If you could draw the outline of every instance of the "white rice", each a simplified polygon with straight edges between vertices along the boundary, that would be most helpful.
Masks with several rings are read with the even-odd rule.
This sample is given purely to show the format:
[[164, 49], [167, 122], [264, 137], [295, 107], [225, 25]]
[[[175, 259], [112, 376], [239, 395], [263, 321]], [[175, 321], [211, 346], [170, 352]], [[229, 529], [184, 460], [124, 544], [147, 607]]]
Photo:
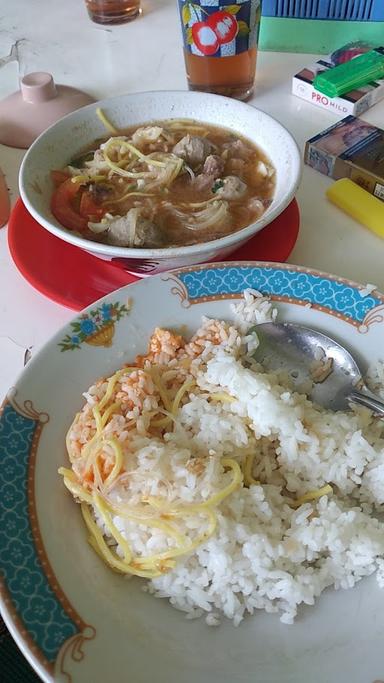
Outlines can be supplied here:
[[[346, 589], [375, 571], [379, 585], [384, 587], [384, 525], [374, 516], [382, 511], [384, 502], [384, 443], [382, 423], [361, 407], [344, 413], [334, 413], [315, 406], [274, 374], [267, 374], [249, 358], [257, 343], [253, 334], [246, 335], [250, 326], [275, 319], [276, 311], [268, 300], [252, 290], [246, 290], [243, 301], [233, 306], [235, 325], [222, 329], [222, 342], [218, 345], [206, 344], [200, 358], [193, 360], [197, 385], [179, 411], [174, 430], [167, 432], [161, 440], [148, 438], [144, 421], [130, 437], [130, 451], [134, 453], [133, 478], [130, 484], [130, 501], [140, 500], [144, 490], [147, 495], [161, 495], [167, 485], [169, 495], [184, 503], [205, 499], [228, 484], [231, 475], [220, 466], [221, 457], [235, 458], [240, 464], [248, 454], [256, 454], [252, 475], [261, 483], [238, 489], [217, 507], [218, 524], [215, 534], [188, 556], [181, 557], [173, 570], [147, 582], [143, 588], [157, 597], [168, 598], [171, 604], [191, 618], [205, 616], [206, 624], [217, 626], [223, 615], [238, 625], [246, 614], [261, 610], [279, 613], [282, 623], [293, 623], [301, 604], [312, 605], [325, 588]], [[115, 524], [137, 553], [163, 552], [171, 543], [161, 530], [148, 531], [116, 516]], [[296, 509], [291, 503], [309, 492], [321, 489], [326, 484], [332, 485], [333, 493], [304, 503]], [[206, 458], [206, 469], [201, 476], [189, 471], [187, 465], [193, 457]], [[369, 375], [375, 390], [384, 385], [384, 363]], [[208, 396], [224, 392], [235, 398], [232, 402], [211, 401]], [[192, 533], [197, 521], [191, 517], [185, 523], [185, 534]], [[122, 443], [128, 437], [122, 423], [119, 437]], [[90, 403], [94, 402], [95, 387], [86, 396]], [[202, 338], [209, 321], [203, 322]], [[99, 518], [99, 526], [107, 533]]]
[[365, 285], [366, 286], [359, 289], [359, 293], [362, 298], [364, 298], [368, 296], [374, 291], [377, 289], [377, 285], [368, 283]]

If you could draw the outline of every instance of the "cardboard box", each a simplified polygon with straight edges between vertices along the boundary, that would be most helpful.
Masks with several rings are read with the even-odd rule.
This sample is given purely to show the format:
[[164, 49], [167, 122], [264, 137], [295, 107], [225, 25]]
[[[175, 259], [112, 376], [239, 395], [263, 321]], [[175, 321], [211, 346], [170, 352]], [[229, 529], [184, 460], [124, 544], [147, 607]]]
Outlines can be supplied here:
[[348, 116], [315, 136], [306, 142], [304, 157], [305, 163], [322, 173], [335, 179], [346, 177], [357, 183], [378, 198], [384, 200], [384, 131], [353, 116]]
[[[335, 66], [332, 60], [332, 55], [328, 55], [318, 61], [310, 66], [303, 69], [292, 78], [292, 93], [297, 96], [319, 107], [332, 111], [337, 115], [343, 117], [347, 115], [353, 115], [357, 116], [361, 114], [379, 101], [384, 98], [384, 79], [378, 80], [356, 90], [346, 93], [342, 97], [330, 98], [314, 89], [313, 85], [313, 81], [316, 75]], [[384, 47], [380, 47], [375, 50], [384, 55]]]

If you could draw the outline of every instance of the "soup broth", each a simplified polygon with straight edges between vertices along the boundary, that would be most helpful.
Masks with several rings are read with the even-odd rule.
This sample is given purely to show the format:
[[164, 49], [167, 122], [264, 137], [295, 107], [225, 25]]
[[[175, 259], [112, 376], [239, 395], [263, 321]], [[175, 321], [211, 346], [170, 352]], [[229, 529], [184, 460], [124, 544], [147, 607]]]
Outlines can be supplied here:
[[58, 221], [65, 227], [75, 231], [92, 240], [123, 247], [156, 248], [191, 245], [216, 239], [246, 227], [260, 217], [272, 201], [275, 184], [275, 170], [266, 156], [254, 143], [228, 129], [190, 120], [168, 120], [126, 129], [96, 142], [60, 171], [53, 171], [53, 179], [57, 187], [52, 196], [51, 209]]

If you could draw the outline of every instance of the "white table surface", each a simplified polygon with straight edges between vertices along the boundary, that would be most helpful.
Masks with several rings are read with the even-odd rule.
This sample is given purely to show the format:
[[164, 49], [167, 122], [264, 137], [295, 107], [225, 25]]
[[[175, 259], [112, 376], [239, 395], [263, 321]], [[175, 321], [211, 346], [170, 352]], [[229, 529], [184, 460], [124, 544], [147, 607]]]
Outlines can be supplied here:
[[[0, 71], [0, 99], [18, 89], [18, 79], [31, 71], [50, 71], [56, 82], [81, 88], [97, 99], [129, 92], [148, 90], [187, 89], [176, 0], [142, 0], [143, 15], [130, 24], [107, 28], [91, 23], [82, 0], [18, 0], [11, 2], [0, 0], [1, 18], [0, 45], [0, 60], [8, 55], [13, 44], [17, 43], [18, 61], [6, 63]], [[384, 292], [384, 242], [327, 202], [325, 192], [331, 180], [305, 166], [302, 182], [297, 196], [301, 213], [301, 228], [297, 243], [289, 259], [290, 263], [309, 266], [365, 283], [374, 283]], [[0, 230], [0, 402], [22, 368], [26, 349], [31, 348], [33, 354], [52, 334], [72, 317], [72, 311], [47, 299], [23, 279], [9, 256], [6, 227]], [[304, 65], [316, 60], [315, 56], [264, 52], [259, 54], [256, 87], [251, 104], [271, 114], [291, 131], [303, 152], [305, 141], [337, 120], [334, 114], [317, 108], [290, 95], [291, 76]], [[24, 151], [0, 145], [0, 164], [6, 176], [13, 205], [18, 195], [18, 172]], [[369, 110], [362, 118], [376, 125], [384, 125], [384, 101]]]

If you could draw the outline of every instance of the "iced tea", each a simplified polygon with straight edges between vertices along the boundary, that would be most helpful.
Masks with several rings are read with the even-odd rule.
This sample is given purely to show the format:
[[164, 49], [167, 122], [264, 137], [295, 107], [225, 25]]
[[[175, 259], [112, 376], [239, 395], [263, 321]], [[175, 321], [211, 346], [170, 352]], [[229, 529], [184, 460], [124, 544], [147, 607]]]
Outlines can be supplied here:
[[95, 22], [101, 24], [118, 24], [125, 23], [134, 19], [141, 13], [140, 0], [85, 0], [86, 5], [90, 18]]
[[184, 55], [189, 89], [210, 92], [243, 100], [249, 99], [253, 92], [256, 68], [258, 34], [260, 21], [260, 0], [246, 0], [235, 4], [229, 0], [222, 0], [219, 6], [213, 6], [205, 0], [194, 2], [187, 0], [178, 0], [184, 40]]

